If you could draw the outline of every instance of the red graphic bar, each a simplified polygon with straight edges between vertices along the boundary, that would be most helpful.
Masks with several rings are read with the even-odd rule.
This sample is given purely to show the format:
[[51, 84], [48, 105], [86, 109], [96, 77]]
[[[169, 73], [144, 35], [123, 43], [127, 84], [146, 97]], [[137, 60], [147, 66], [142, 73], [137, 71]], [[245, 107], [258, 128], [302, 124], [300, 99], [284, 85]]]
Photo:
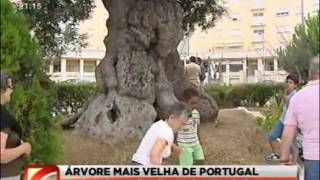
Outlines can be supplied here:
[[202, 177], [198, 176], [192, 177], [193, 176], [187, 177], [177, 177], [179, 176], [171, 177], [138, 177], [128, 177], [124, 176], [112, 177], [91, 177], [93, 178], [87, 177], [74, 177], [70, 176], [72, 177], [61, 177], [60, 180], [297, 180], [297, 178], [295, 177]]
[[[45, 176], [50, 174], [51, 173], [56, 173], [56, 180], [59, 180], [60, 178], [60, 171], [58, 167], [59, 166], [53, 165], [30, 165], [26, 167], [24, 171], [24, 180], [40, 180], [44, 178]], [[32, 169], [40, 169], [31, 177], [29, 177], [29, 171]]]

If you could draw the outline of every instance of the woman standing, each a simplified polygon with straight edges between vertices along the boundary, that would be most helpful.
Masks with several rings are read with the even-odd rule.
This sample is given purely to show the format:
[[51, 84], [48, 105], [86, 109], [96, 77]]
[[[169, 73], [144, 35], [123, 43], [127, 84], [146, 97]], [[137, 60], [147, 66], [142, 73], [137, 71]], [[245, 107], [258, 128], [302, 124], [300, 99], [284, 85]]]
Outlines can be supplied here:
[[1, 118], [0, 123], [1, 121], [0, 131], [1, 135], [0, 152], [1, 173], [0, 175], [1, 179], [20, 179], [20, 175], [23, 168], [24, 162], [24, 155], [30, 155], [31, 151], [31, 146], [28, 142], [24, 142], [21, 140], [22, 136], [22, 132], [20, 126], [14, 117], [8, 112], [4, 106], [6, 103], [10, 102], [13, 89], [12, 79], [11, 79], [10, 75], [5, 72], [1, 71], [1, 91], [0, 89], [1, 97]]

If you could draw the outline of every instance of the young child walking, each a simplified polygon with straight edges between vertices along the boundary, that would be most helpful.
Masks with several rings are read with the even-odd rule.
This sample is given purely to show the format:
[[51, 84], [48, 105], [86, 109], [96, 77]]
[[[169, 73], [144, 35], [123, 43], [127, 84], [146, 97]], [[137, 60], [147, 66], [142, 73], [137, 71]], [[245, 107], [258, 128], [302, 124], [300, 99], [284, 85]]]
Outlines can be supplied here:
[[167, 111], [169, 115], [165, 120], [160, 120], [156, 122], [149, 128], [141, 142], [135, 154], [133, 155], [131, 163], [133, 165], [162, 165], [162, 159], [169, 157], [171, 153], [171, 149], [176, 153], [180, 152], [179, 148], [173, 144], [174, 138], [174, 134], [181, 129], [181, 128], [187, 121], [191, 115], [191, 110], [183, 103], [177, 103], [169, 107]]
[[198, 126], [200, 123], [200, 115], [198, 111], [196, 109], [198, 105], [199, 101], [199, 93], [196, 89], [192, 88], [190, 88], [185, 90], [183, 96], [185, 103], [187, 103], [192, 109], [192, 115], [188, 120], [187, 122], [181, 129], [177, 134], [177, 142], [180, 147], [181, 147], [182, 151], [180, 155], [179, 156], [179, 163], [180, 165], [184, 165], [203, 164], [204, 159], [204, 155], [202, 147], [199, 140], [200, 136], [199, 135]]

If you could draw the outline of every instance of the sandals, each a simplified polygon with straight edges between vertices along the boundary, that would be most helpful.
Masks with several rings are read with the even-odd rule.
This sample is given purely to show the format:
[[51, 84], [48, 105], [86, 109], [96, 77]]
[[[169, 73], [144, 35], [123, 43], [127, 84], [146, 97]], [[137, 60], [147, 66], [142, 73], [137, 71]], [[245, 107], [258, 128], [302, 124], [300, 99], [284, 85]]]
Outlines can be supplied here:
[[280, 159], [279, 155], [276, 154], [276, 153], [272, 153], [266, 157], [265, 160], [270, 161], [280, 161]]

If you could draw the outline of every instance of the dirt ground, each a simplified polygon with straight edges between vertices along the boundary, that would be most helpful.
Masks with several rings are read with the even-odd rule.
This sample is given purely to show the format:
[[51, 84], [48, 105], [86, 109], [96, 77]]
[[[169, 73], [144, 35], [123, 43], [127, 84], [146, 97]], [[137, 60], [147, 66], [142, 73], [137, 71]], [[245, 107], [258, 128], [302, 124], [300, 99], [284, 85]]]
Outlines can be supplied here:
[[[200, 132], [206, 160], [205, 159], [205, 164], [215, 165], [244, 164], [250, 165], [255, 164], [266, 164], [264, 157], [270, 150], [270, 149], [265, 138], [265, 132], [257, 124], [255, 119], [248, 114], [240, 110], [221, 110], [218, 117], [220, 121], [217, 127], [210, 123], [204, 123], [200, 125]], [[63, 164], [86, 164], [117, 165], [127, 164], [140, 142], [131, 140], [129, 142], [113, 145], [99, 143], [95, 140], [88, 137], [80, 133], [76, 130], [66, 130], [63, 135], [64, 139], [64, 157]], [[166, 164], [176, 164], [178, 158], [174, 157], [166, 160]]]

